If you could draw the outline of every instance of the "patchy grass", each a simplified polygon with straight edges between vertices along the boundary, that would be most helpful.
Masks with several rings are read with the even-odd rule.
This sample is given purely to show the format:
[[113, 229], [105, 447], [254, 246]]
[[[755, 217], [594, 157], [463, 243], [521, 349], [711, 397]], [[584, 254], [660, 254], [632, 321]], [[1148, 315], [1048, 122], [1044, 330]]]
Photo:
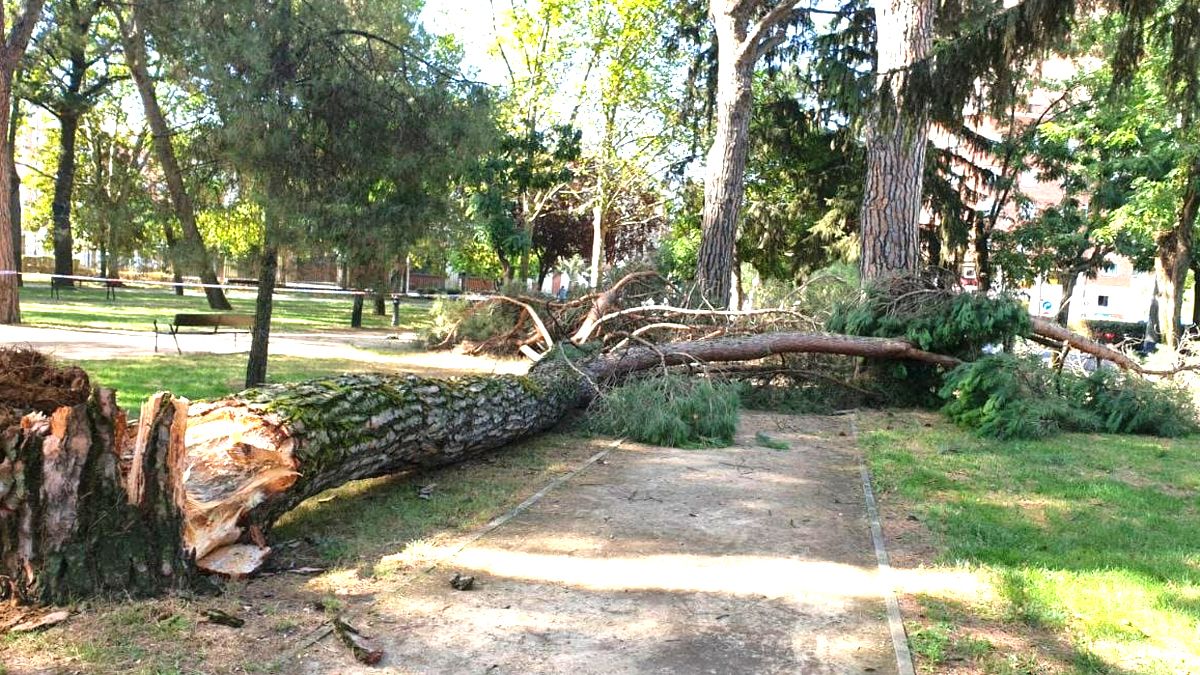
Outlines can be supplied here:
[[[246, 354], [188, 354], [181, 355], [165, 354], [139, 358], [72, 361], [85, 369], [96, 384], [116, 389], [119, 405], [134, 413], [151, 394], [164, 389], [193, 400], [215, 398], [244, 389], [246, 361]], [[335, 373], [389, 370], [389, 364], [330, 359], [270, 356], [267, 380], [274, 382], [302, 381]]]
[[926, 591], [907, 599], [918, 615], [909, 632], [924, 669], [937, 672], [1034, 673], [1175, 673], [1200, 671], [1200, 508], [1200, 440], [1072, 434], [1036, 441], [987, 441], [929, 416], [898, 416], [865, 422], [862, 440], [890, 521], [885, 530], [903, 532], [908, 514], [928, 527], [927, 550], [916, 554], [913, 564], [929, 564], [935, 572], [969, 571], [987, 591], [980, 593]]
[[[91, 286], [62, 290], [58, 299], [50, 297], [47, 283], [31, 281], [21, 289], [22, 322], [35, 326], [152, 331], [155, 319], [161, 324], [177, 313], [204, 313], [210, 311], [203, 294], [196, 290], [188, 290], [184, 296], [176, 296], [170, 288], [118, 288], [116, 302], [108, 301], [102, 288]], [[275, 295], [272, 323], [272, 331], [293, 332], [349, 330], [353, 302], [351, 297], [282, 292]], [[430, 326], [429, 302], [405, 299], [400, 306], [400, 329], [417, 331]], [[235, 313], [254, 314], [255, 291], [227, 291]], [[363, 315], [363, 327], [369, 329], [391, 329], [390, 302], [387, 316], [376, 316], [372, 310], [372, 303], [368, 300]]]
[[[0, 660], [12, 673], [41, 672], [125, 673], [146, 674], [191, 673], [298, 672], [304, 664], [284, 658], [332, 614], [343, 613], [358, 625], [380, 628], [370, 598], [401, 598], [410, 579], [426, 570], [426, 564], [406, 564], [413, 552], [454, 540], [514, 506], [555, 477], [577, 466], [603, 443], [564, 434], [547, 434], [456, 466], [418, 474], [353, 482], [315, 497], [285, 517], [270, 537], [276, 548], [275, 561], [281, 567], [313, 565], [328, 569], [314, 578], [287, 574], [224, 583], [220, 595], [140, 600], [94, 601], [71, 608], [78, 613], [66, 623], [41, 633], [0, 636]], [[201, 611], [214, 607], [246, 619], [245, 627], [236, 630], [204, 622]], [[348, 668], [354, 661], [332, 637], [315, 648], [342, 655]], [[429, 500], [417, 498], [417, 486], [436, 484]]]

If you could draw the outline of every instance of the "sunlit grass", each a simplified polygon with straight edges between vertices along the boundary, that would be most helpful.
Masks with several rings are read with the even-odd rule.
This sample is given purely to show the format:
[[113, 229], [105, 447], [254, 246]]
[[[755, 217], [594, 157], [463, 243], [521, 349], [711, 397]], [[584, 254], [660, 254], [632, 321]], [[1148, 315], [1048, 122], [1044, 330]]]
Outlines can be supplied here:
[[[134, 413], [151, 394], [163, 390], [194, 400], [215, 398], [244, 389], [247, 354], [186, 354], [180, 355], [163, 353], [155, 356], [116, 359], [71, 361], [85, 369], [95, 384], [117, 390], [118, 405]], [[270, 356], [268, 370], [268, 381], [273, 383], [299, 381], [346, 372], [389, 370], [389, 365], [337, 359], [307, 358], [285, 356]]]
[[[30, 281], [21, 290], [22, 321], [27, 325], [119, 330], [152, 331], [155, 319], [161, 326], [176, 313], [202, 313], [211, 311], [202, 293], [191, 289], [183, 296], [176, 296], [170, 288], [118, 288], [116, 302], [106, 299], [104, 289], [90, 286], [61, 291], [59, 299], [51, 297], [47, 283]], [[275, 296], [272, 329], [287, 332], [349, 330], [353, 302], [349, 296], [310, 295], [298, 293], [280, 293]], [[400, 306], [400, 330], [418, 330], [429, 325], [429, 303], [406, 299]], [[254, 314], [254, 291], [229, 291], [228, 296], [235, 313]], [[363, 328], [382, 329], [391, 327], [391, 316], [376, 316], [369, 300], [363, 314]]]
[[946, 651], [948, 645], [971, 636], [967, 624], [1053, 635], [1062, 645], [1035, 654], [1038, 672], [1195, 672], [1200, 666], [1200, 527], [1200, 442], [1192, 439], [1174, 440], [1108, 435], [1064, 435], [1043, 441], [997, 442], [984, 440], [939, 422], [927, 427], [893, 419], [890, 430], [868, 432], [861, 438], [882, 496], [925, 523], [935, 536], [942, 564], [967, 563], [996, 590], [994, 602], [925, 600], [923, 606], [957, 631], [928, 621], [916, 627], [929, 650], [925, 663], [931, 667], [950, 657], [977, 659], [986, 672], [1022, 672], [988, 650], [970, 658]]

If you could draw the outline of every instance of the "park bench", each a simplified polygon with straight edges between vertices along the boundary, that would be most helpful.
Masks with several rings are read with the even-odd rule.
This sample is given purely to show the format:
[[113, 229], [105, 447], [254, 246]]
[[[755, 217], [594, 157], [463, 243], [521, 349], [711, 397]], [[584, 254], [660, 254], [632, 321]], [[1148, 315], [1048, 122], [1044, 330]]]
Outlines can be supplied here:
[[[183, 328], [191, 328], [212, 329], [207, 334], [216, 334], [223, 328], [231, 329], [223, 332], [233, 334], [235, 346], [238, 333], [248, 333], [252, 330], [254, 323], [254, 317], [250, 315], [210, 313], [206, 314], [191, 314], [181, 313], [174, 316], [173, 320], [161, 328], [158, 321], [154, 320], [155, 340], [155, 351], [158, 352], [158, 336], [168, 334], [172, 336], [179, 354], [183, 354], [177, 339]], [[200, 331], [186, 331], [190, 332], [202, 332]]]
[[[66, 287], [71, 287], [74, 280], [80, 287], [84, 282], [84, 280], [78, 280], [64, 279], [55, 275], [51, 275], [50, 280], [50, 289], [51, 297], [57, 299], [61, 299], [60, 289]], [[116, 289], [124, 286], [123, 280], [118, 279], [102, 279], [95, 282], [103, 284], [106, 290], [106, 300], [110, 300], [116, 303]]]

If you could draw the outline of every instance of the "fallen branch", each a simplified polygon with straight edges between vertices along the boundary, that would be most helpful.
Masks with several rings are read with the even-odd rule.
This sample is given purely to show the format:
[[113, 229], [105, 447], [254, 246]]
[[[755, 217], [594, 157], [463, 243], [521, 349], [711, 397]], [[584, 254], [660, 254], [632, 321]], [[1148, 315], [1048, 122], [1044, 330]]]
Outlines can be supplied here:
[[623, 309], [609, 313], [599, 318], [593, 325], [593, 329], [597, 329], [603, 324], [620, 317], [647, 312], [658, 312], [686, 316], [699, 316], [733, 318], [744, 318], [758, 316], [783, 314], [802, 319], [805, 317], [792, 310], [780, 308], [771, 308], [756, 310], [718, 310], [686, 308], [659, 304], [650, 304]]
[[612, 307], [616, 306], [619, 295], [623, 288], [633, 281], [643, 278], [658, 276], [656, 272], [650, 271], [642, 271], [628, 274], [607, 290], [597, 296], [591, 308], [576, 332], [571, 338], [571, 342], [577, 345], [587, 342], [592, 336], [601, 321], [602, 317], [610, 311]]
[[379, 663], [383, 656], [383, 651], [365, 638], [359, 631], [339, 617], [335, 617], [332, 622], [334, 630], [339, 638], [351, 651], [355, 659], [364, 664], [373, 665]]
[[625, 375], [656, 366], [665, 361], [666, 365], [678, 365], [692, 361], [713, 362], [749, 361], [787, 353], [822, 353], [885, 359], [904, 359], [925, 362], [951, 369], [963, 363], [955, 357], [920, 350], [905, 340], [885, 338], [861, 337], [822, 333], [779, 332], [717, 339], [664, 344], [653, 350], [645, 347], [633, 348], [622, 353], [601, 355], [587, 365], [594, 378], [600, 379]]

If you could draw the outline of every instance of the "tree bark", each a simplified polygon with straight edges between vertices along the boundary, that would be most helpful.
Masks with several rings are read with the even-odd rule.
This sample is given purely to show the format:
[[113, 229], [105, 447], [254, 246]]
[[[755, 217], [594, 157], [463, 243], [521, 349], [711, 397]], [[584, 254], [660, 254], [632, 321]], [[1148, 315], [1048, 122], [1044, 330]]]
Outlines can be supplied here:
[[49, 416], [36, 412], [27, 414], [16, 424], [0, 431], [0, 516], [0, 595], [25, 603], [64, 603], [92, 595], [151, 595], [193, 584], [197, 579], [191, 556], [183, 550], [175, 458], [170, 453], [182, 447], [187, 423], [187, 404], [162, 393], [142, 407], [137, 440], [131, 452], [125, 452], [125, 418], [111, 390], [98, 389], [87, 403], [59, 408]]
[[14, 269], [17, 273], [18, 286], [22, 285], [20, 273], [22, 269], [22, 213], [20, 191], [20, 178], [16, 168], [15, 157], [15, 146], [20, 114], [20, 99], [12, 96], [12, 106], [11, 115], [8, 127], [8, 147], [5, 157], [10, 173], [10, 187], [9, 202]]
[[[79, 112], [66, 107], [58, 112], [60, 127], [59, 152], [51, 208], [53, 225], [54, 275], [70, 276], [74, 274], [73, 241], [71, 222], [71, 211], [76, 163], [76, 143], [79, 120]], [[68, 95], [77, 94], [84, 74], [73, 72], [68, 87]], [[72, 279], [55, 280], [55, 285], [67, 287], [75, 285]]]
[[173, 211], [180, 224], [183, 237], [176, 260], [197, 271], [202, 283], [210, 309], [227, 311], [232, 308], [218, 282], [212, 260], [197, 226], [194, 205], [185, 187], [182, 172], [171, 141], [171, 130], [163, 113], [147, 66], [143, 14], [144, 10], [139, 3], [132, 3], [130, 21], [118, 13], [118, 19], [127, 65], [135, 82], [152, 135], [153, 146], [167, 185]]
[[1073, 270], [1061, 273], [1060, 283], [1062, 290], [1062, 297], [1056, 315], [1055, 319], [1058, 324], [1066, 327], [1069, 323], [1069, 317], [1073, 295], [1078, 283], [1078, 273]]
[[749, 18], [747, 8], [733, 3], [713, 3], [709, 11], [716, 29], [719, 49], [716, 98], [714, 112], [716, 123], [715, 135], [706, 160], [704, 201], [701, 230], [702, 237], [697, 259], [696, 280], [703, 298], [717, 309], [729, 307], [732, 270], [738, 223], [744, 195], [744, 176], [748, 152], [754, 66], [758, 56], [756, 45], [747, 43]]
[[861, 217], [860, 237], [861, 241], [860, 272], [864, 281], [915, 273], [920, 270], [919, 222], [922, 200], [922, 187], [929, 123], [926, 111], [905, 111], [902, 95], [906, 70], [929, 54], [932, 44], [935, 3], [931, 0], [885, 0], [876, 4], [877, 48], [877, 86], [875, 107], [866, 124], [867, 168]]
[[261, 258], [254, 324], [252, 330], [252, 338], [246, 373], [246, 387], [253, 387], [266, 382], [271, 317], [273, 312], [273, 294], [275, 286], [278, 261], [278, 250], [276, 244], [270, 240], [272, 229], [268, 226], [268, 241], [265, 243]]
[[[603, 223], [606, 202], [604, 174], [604, 168], [598, 161], [597, 172], [597, 178], [595, 203], [593, 204], [591, 261], [589, 273], [589, 282], [591, 289], [599, 288], [600, 275], [603, 259], [604, 230]], [[539, 279], [539, 289], [542, 283]]]
[[[23, 8], [19, 11], [0, 49], [0, 129], [8, 130], [11, 113], [11, 104], [13, 77], [27, 46], [34, 26], [41, 16], [44, 0], [26, 0]], [[0, 199], [0, 324], [20, 323], [19, 297], [16, 258], [13, 239], [11, 203], [9, 199]], [[7, 161], [0, 161], [0, 185], [10, 185], [13, 169]], [[12, 151], [7, 132], [1, 136], [0, 158], [7, 157]], [[0, 35], [4, 35], [8, 9], [0, 5]]]
[[1189, 168], [1180, 210], [1174, 227], [1158, 237], [1155, 261], [1155, 275], [1158, 292], [1159, 327], [1162, 343], [1173, 349], [1178, 346], [1182, 332], [1182, 301], [1187, 272], [1191, 266], [1194, 228], [1200, 208], [1200, 158], [1193, 159]]

